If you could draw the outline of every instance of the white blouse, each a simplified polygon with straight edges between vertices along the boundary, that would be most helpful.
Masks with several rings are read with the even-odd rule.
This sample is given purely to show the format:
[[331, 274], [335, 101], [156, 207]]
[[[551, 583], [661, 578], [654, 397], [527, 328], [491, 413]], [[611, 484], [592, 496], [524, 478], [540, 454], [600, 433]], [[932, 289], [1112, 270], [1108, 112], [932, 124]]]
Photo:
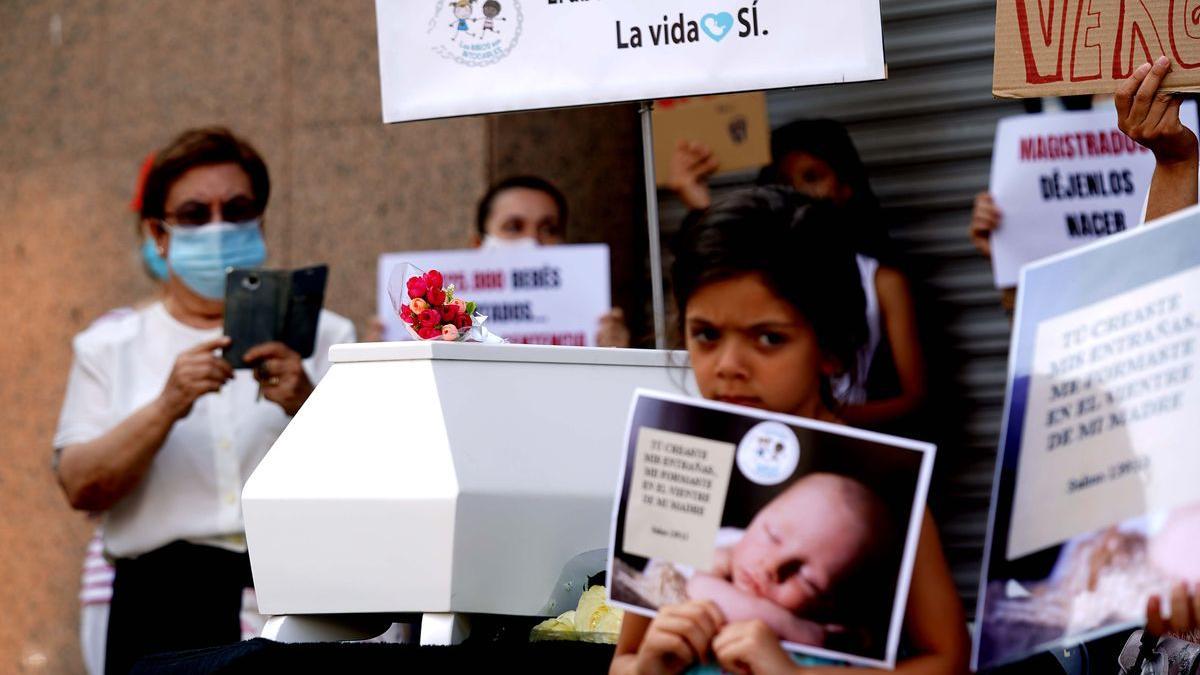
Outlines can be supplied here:
[[[258, 397], [258, 385], [249, 369], [239, 369], [219, 392], [199, 397], [188, 415], [175, 423], [141, 483], [107, 512], [104, 527], [106, 554], [118, 558], [133, 557], [179, 540], [245, 550], [240, 494], [246, 480], [291, 418], [277, 404]], [[111, 312], [74, 338], [74, 357], [54, 443], [56, 454], [64, 447], [95, 440], [157, 397], [165, 385], [178, 355], [193, 346], [221, 336], [221, 328], [197, 329], [176, 321], [159, 301], [139, 309]], [[334, 344], [356, 340], [352, 322], [331, 312], [321, 311], [314, 354], [302, 363], [314, 385], [328, 369], [328, 349]]]

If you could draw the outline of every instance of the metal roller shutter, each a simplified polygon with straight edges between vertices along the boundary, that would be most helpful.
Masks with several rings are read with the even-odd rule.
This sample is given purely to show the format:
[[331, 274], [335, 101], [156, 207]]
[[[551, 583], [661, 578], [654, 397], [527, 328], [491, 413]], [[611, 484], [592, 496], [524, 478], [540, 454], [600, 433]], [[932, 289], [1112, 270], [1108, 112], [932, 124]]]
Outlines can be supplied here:
[[[931, 397], [920, 433], [939, 443], [938, 476], [932, 498], [946, 550], [968, 614], [973, 615], [1003, 399], [1010, 325], [993, 285], [989, 262], [977, 253], [966, 236], [973, 196], [986, 188], [995, 126], [1000, 117], [1024, 112], [1020, 102], [994, 100], [991, 93], [995, 4], [987, 0], [882, 0], [888, 81], [770, 92], [769, 96], [771, 122], [774, 128], [800, 117], [830, 117], [846, 124], [868, 167], [873, 187], [882, 201], [893, 239], [907, 258], [906, 269], [916, 292], [927, 358], [931, 369]], [[682, 221], [683, 208], [670, 194], [660, 194], [665, 239]], [[748, 184], [754, 175], [725, 176], [713, 183], [716, 194]]]

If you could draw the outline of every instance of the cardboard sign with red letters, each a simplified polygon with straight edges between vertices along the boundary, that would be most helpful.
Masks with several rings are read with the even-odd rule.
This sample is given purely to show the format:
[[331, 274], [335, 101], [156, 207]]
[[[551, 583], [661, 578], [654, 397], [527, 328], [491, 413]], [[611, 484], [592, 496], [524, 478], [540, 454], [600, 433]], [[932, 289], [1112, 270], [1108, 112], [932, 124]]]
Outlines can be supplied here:
[[1200, 0], [997, 0], [993, 94], [1001, 97], [1020, 98], [1088, 94], [1110, 94], [1142, 64], [1166, 55], [1172, 60], [1172, 71], [1165, 80], [1165, 88], [1172, 91], [1200, 91]]

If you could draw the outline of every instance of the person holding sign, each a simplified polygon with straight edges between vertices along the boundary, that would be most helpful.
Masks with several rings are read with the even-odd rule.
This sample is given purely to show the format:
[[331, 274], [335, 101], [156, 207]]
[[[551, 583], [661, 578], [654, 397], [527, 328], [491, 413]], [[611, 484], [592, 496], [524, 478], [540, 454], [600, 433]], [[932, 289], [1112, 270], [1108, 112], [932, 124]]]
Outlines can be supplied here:
[[[833, 236], [840, 213], [827, 204], [815, 203], [786, 188], [754, 188], [729, 197], [686, 225], [677, 242], [673, 281], [688, 352], [703, 397], [831, 422], [842, 422], [834, 411], [833, 380], [851, 366], [867, 333], [863, 318], [864, 301], [853, 254]], [[762, 620], [734, 621], [720, 606], [733, 611], [731, 602], [695, 601], [662, 608], [653, 620], [627, 613], [610, 672], [614, 675], [683, 673], [695, 664], [715, 663], [735, 673], [819, 673], [825, 670], [798, 666], [779, 645], [780, 635]], [[900, 673], [957, 673], [965, 671], [967, 657], [966, 622], [932, 519], [925, 515], [907, 606], [906, 635], [914, 655], [897, 666]], [[806, 560], [781, 559], [771, 572], [773, 584], [802, 586], [820, 571]], [[814, 283], [829, 289], [828, 293], [811, 293]], [[856, 670], [839, 668], [829, 673], [852, 673]]]
[[1197, 139], [1195, 134], [1181, 123], [1179, 114], [1183, 98], [1160, 89], [1163, 80], [1171, 70], [1171, 61], [1163, 55], [1154, 64], [1144, 63], [1118, 88], [1115, 103], [1118, 112], [1120, 129], [1131, 138], [1151, 151], [1155, 155], [1156, 165], [1148, 197], [1145, 220], [1152, 220], [1197, 204]]
[[[1000, 290], [1003, 307], [1011, 313], [1015, 300], [1015, 290], [1022, 266], [1134, 228], [1139, 224], [1155, 166], [1154, 155], [1120, 130], [1117, 112], [1107, 101], [1110, 97], [1098, 97], [1094, 110], [1046, 115], [1020, 115], [1003, 118], [997, 126], [988, 190], [977, 195], [969, 227], [970, 239], [979, 251], [991, 259], [996, 286]], [[1196, 104], [1186, 102], [1178, 114], [1184, 125], [1197, 129]]]
[[[1200, 531], [1200, 508], [1194, 504], [1163, 510], [1144, 510], [1132, 518], [1126, 512], [1118, 525], [1077, 529], [1070, 537], [1047, 549], [1042, 544], [1022, 555], [991, 555], [985, 581], [992, 591], [980, 612], [979, 663], [983, 665], [1028, 654], [1028, 644], [1077, 641], [1081, 635], [1108, 632], [1108, 637], [1087, 641], [1085, 650], [1074, 644], [1068, 651], [1087, 653], [1089, 661], [1111, 669], [1123, 644], [1122, 663], [1133, 663], [1128, 651], [1139, 652], [1138, 640], [1129, 641], [1116, 625], [1127, 625], [1145, 604], [1146, 632], [1153, 639], [1141, 640], [1141, 649], [1155, 650], [1157, 638], [1164, 636], [1194, 640], [1200, 624], [1200, 594], [1193, 583], [1200, 578], [1196, 532]], [[1159, 89], [1172, 64], [1164, 58], [1140, 66], [1117, 88], [1115, 100], [1120, 130], [1153, 153], [1156, 164], [1145, 211], [1149, 220], [1195, 205], [1199, 158], [1195, 134], [1180, 121], [1181, 98]], [[997, 673], [1026, 673], [1052, 662], [1047, 652], [1001, 668]], [[1105, 496], [1105, 502], [1115, 502], [1141, 489], [1141, 481]], [[1053, 522], [1060, 524], [1090, 509], [1059, 509]], [[1038, 519], [1046, 504], [1025, 500], [1026, 512]], [[1151, 259], [1129, 259], [1130, 270], [1155, 264]], [[1049, 610], [1055, 602], [1071, 611], [1062, 617]], [[1104, 310], [1091, 310], [1089, 321], [1103, 322]], [[1100, 487], [1080, 480], [1074, 489], [1083, 490]], [[1039, 329], [1049, 329], [1052, 319], [1039, 317]], [[1002, 495], [1000, 503], [1014, 503], [1019, 497]]]
[[[157, 154], [146, 180], [140, 213], [169, 269], [161, 299], [86, 329], [74, 339], [74, 358], [54, 443], [56, 475], [72, 508], [105, 513], [104, 549], [116, 563], [106, 649], [106, 673], [126, 673], [143, 655], [235, 642], [240, 638], [239, 614], [245, 587], [252, 586], [239, 498], [244, 483], [328, 367], [326, 353], [334, 343], [354, 341], [351, 322], [327, 311], [320, 316], [315, 357], [305, 360], [278, 342], [254, 346], [246, 356], [260, 367], [235, 372], [216, 352], [230, 343], [222, 334], [226, 269], [261, 265], [267, 255], [261, 225], [270, 190], [269, 173], [260, 155], [247, 143], [223, 128], [188, 130]], [[170, 621], [163, 620], [164, 607], [172, 612]]]
[[[565, 243], [565, 232], [569, 213], [566, 198], [558, 188], [545, 179], [533, 176], [517, 176], [500, 181], [491, 187], [479, 202], [476, 221], [476, 231], [472, 236], [472, 246], [487, 249], [497, 249], [555, 245]], [[629, 347], [631, 342], [623, 311], [619, 308], [615, 308], [599, 318], [596, 343], [602, 347]]]
[[[1155, 154], [1156, 166], [1147, 201], [1145, 220], [1153, 220], [1197, 204], [1200, 161], [1196, 134], [1181, 123], [1179, 113], [1183, 98], [1161, 90], [1162, 81], [1171, 70], [1171, 61], [1164, 56], [1152, 64], [1143, 64], [1118, 88], [1115, 101], [1122, 131]], [[1166, 635], [1200, 643], [1200, 587], [1179, 583], [1169, 598], [1151, 597], [1147, 604], [1147, 631], [1155, 635]], [[1160, 537], [1156, 552], [1160, 565], [1192, 578], [1200, 577], [1200, 554], [1194, 544], [1194, 533], [1200, 521], [1200, 506], [1173, 511]], [[1184, 532], [1184, 537], [1172, 536]]]
[[[488, 250], [521, 249], [564, 244], [569, 211], [566, 197], [552, 182], [536, 176], [514, 176], [493, 184], [479, 201], [476, 213], [475, 230], [470, 236], [470, 247]], [[598, 319], [595, 340], [595, 346], [625, 348], [630, 347], [632, 340], [621, 308], [613, 308]], [[384, 339], [385, 325], [381, 317], [375, 316], [371, 320], [363, 342], [377, 342]]]
[[[865, 313], [869, 334], [854, 362], [857, 376], [853, 382], [844, 377], [834, 383], [838, 414], [849, 423], [870, 427], [879, 426], [906, 416], [918, 409], [926, 394], [925, 366], [908, 281], [896, 266], [894, 250], [880, 218], [878, 201], [871, 189], [866, 170], [844, 126], [832, 120], [799, 120], [773, 131], [771, 141], [773, 162], [759, 176], [759, 183], [787, 185], [812, 198], [829, 200], [853, 213], [852, 224], [842, 224], [842, 235], [852, 240], [860, 273], [860, 283], [866, 294]], [[712, 199], [706, 179], [719, 168], [709, 149], [700, 142], [680, 142], [672, 161], [671, 187], [688, 207], [697, 211], [708, 207]], [[889, 350], [896, 383], [880, 387], [881, 366], [887, 359], [881, 357]]]

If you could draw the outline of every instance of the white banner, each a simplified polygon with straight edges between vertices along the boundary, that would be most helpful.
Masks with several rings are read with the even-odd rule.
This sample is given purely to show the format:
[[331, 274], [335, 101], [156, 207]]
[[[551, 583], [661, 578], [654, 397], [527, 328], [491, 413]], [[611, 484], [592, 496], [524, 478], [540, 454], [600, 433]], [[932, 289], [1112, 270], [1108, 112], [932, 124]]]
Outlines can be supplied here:
[[442, 273], [446, 285], [455, 284], [457, 297], [478, 303], [480, 312], [488, 317], [487, 328], [513, 343], [594, 346], [599, 318], [611, 309], [609, 248], [603, 244], [532, 247], [527, 249], [485, 250], [480, 249], [429, 251], [382, 254], [379, 261], [377, 302], [378, 314], [385, 326], [384, 340], [408, 340], [408, 335], [388, 296], [388, 279], [394, 268], [409, 262], [424, 271], [436, 269]]
[[[990, 191], [1003, 215], [1002, 225], [992, 236], [992, 255], [996, 287], [1007, 288], [1015, 286], [1022, 265], [1138, 226], [1155, 165], [1153, 155], [1119, 131], [1115, 107], [1105, 103], [1100, 110], [1022, 115], [1004, 119], [999, 124], [995, 140], [990, 183]], [[1196, 104], [1188, 101], [1180, 112], [1185, 125], [1194, 130], [1198, 128]]]
[[383, 116], [386, 123], [434, 118], [879, 79], [886, 77], [878, 0], [741, 0], [735, 3], [698, 3], [691, 0], [376, 0]]

